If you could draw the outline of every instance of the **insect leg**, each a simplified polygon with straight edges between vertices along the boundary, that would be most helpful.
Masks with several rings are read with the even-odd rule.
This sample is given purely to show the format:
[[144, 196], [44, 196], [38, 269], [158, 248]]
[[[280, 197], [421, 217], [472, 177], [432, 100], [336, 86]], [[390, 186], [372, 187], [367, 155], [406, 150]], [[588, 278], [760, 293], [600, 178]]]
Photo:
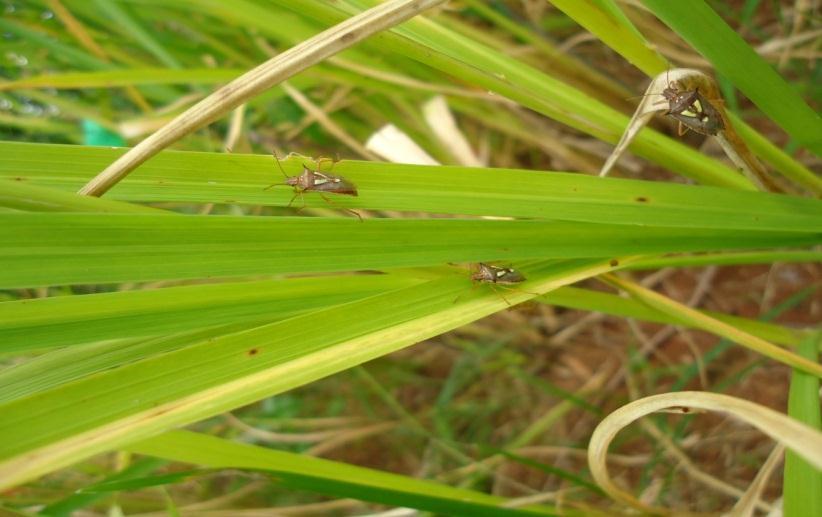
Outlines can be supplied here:
[[500, 288], [508, 290], [514, 292], [531, 295], [535, 296], [539, 296], [541, 294], [537, 293], [531, 292], [520, 289], [513, 287], [503, 285], [496, 283], [498, 284], [493, 284]]
[[302, 198], [303, 204], [303, 205], [298, 211], [303, 209], [304, 207], [305, 209], [305, 203], [304, 196], [302, 192], [303, 191], [296, 190], [294, 195], [286, 206], [288, 209], [293, 203], [293, 202], [298, 196]]
[[512, 305], [501, 293], [497, 290], [498, 284], [494, 283], [490, 283], [492, 284], [489, 284], [494, 292], [502, 298], [509, 307]]
[[331, 205], [356, 216], [362, 223], [363, 221], [361, 215], [357, 212], [349, 208], [341, 207], [335, 203], [329, 198], [324, 194], [320, 192], [320, 194], [324, 201]]
[[[335, 166], [340, 160], [338, 154], [336, 160], [328, 157], [320, 157], [316, 160], [317, 168], [318, 172], [323, 172], [329, 175], [333, 170]], [[331, 162], [331, 167], [326, 171], [322, 171], [322, 164], [327, 161]]]
[[463, 296], [467, 294], [469, 294], [475, 291], [480, 284], [479, 282], [472, 282], [472, 286], [470, 290], [466, 293], [462, 293], [456, 297], [452, 303], [453, 304], [454, 304]]

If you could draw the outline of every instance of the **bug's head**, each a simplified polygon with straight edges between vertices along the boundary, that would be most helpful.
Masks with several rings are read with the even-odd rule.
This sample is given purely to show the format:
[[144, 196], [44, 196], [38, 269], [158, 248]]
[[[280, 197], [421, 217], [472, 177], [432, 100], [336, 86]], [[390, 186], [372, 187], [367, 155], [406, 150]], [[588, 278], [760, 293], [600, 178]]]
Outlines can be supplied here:
[[490, 266], [483, 263], [478, 263], [472, 267], [472, 272], [471, 279], [474, 281], [494, 281], [495, 277], [494, 269]]

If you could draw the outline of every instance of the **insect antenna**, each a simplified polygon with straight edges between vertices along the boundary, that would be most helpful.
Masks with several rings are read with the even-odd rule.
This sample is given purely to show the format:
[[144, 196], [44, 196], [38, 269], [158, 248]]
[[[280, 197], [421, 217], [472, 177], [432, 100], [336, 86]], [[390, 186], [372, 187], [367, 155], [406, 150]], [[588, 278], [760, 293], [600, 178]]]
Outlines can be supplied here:
[[[285, 172], [281, 165], [280, 161], [276, 154], [277, 153], [272, 153], [272, 155], [285, 178], [288, 179], [289, 177]], [[282, 185], [284, 185], [281, 183], [275, 183], [271, 185], [270, 185], [263, 190], [267, 190], [275, 186]], [[292, 203], [289, 203], [289, 207], [290, 205]], [[292, 197], [292, 201], [293, 203], [293, 199]]]
[[623, 99], [628, 101], [632, 100], [644, 98], [649, 96], [653, 96], [655, 95], [660, 96], [664, 94], [657, 92], [652, 92], [654, 93], [649, 93], [641, 95], [633, 96]]

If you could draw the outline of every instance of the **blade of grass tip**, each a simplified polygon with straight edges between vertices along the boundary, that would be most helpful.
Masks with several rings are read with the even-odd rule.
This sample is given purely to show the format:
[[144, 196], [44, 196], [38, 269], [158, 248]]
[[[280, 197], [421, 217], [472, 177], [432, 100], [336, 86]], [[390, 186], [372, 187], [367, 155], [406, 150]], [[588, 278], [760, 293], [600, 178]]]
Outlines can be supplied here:
[[394, 26], [446, 0], [390, 0], [380, 5], [353, 17], [291, 48], [250, 71], [221, 88], [177, 117], [110, 165], [80, 190], [81, 194], [99, 196], [103, 194], [135, 168], [172, 143], [193, 131], [211, 122], [274, 85], [376, 33]]
[[664, 0], [642, 0], [643, 4], [661, 20], [711, 62], [717, 71], [734, 83], [736, 87], [794, 139], [817, 155], [822, 155], [822, 118], [807, 105], [793, 88], [765, 61], [703, 0], [691, 0], [687, 2]]
[[775, 360], [809, 373], [818, 377], [822, 377], [822, 365], [779, 347], [769, 342], [742, 331], [733, 326], [718, 320], [655, 292], [611, 274], [601, 275], [602, 280], [615, 287], [622, 289], [647, 304], [686, 323], [729, 339]]
[[[791, 450], [786, 452], [784, 472], [783, 491], [784, 510], [785, 515], [822, 515], [822, 472]], [[788, 415], [817, 429], [822, 426], [822, 419], [820, 415], [819, 396], [820, 383], [819, 379], [799, 370], [793, 370], [788, 403]], [[810, 361], [818, 362], [819, 346], [822, 341], [822, 332], [818, 332], [805, 339], [799, 346], [798, 353]]]

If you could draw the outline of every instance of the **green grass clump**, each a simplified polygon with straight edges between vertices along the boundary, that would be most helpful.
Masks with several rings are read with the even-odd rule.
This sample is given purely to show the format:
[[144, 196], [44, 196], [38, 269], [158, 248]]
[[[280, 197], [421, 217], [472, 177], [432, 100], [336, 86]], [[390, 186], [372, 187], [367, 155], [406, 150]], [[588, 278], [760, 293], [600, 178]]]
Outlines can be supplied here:
[[[802, 38], [811, 28], [804, 14], [750, 1], [739, 15], [712, 3], [643, 1], [647, 11], [610, 0], [536, 3], [470, 1], [433, 9], [351, 46], [359, 31], [312, 41], [337, 45], [319, 63], [302, 42], [380, 3], [375, 1], [33, 0], [4, 6], [0, 118], [0, 509], [23, 514], [68, 515], [75, 511], [139, 513], [297, 507], [311, 514], [360, 514], [394, 506], [447, 515], [585, 515], [664, 507], [684, 511], [727, 511], [765, 466], [771, 445], [747, 429], [704, 415], [650, 419], [619, 434], [611, 446], [609, 470], [631, 492], [621, 497], [590, 468], [585, 449], [599, 422], [632, 400], [671, 391], [726, 392], [779, 410], [811, 427], [808, 447], [818, 438], [818, 338], [812, 327], [822, 232], [822, 182], [811, 169], [820, 150], [820, 120], [806, 102], [815, 81]], [[665, 120], [641, 130], [609, 179], [596, 174], [626, 127], [649, 77], [680, 66], [714, 69], [740, 140], [764, 163], [778, 192], [762, 192], [723, 157], [712, 138], [680, 137]], [[814, 454], [791, 449], [784, 468], [786, 516], [822, 506]], [[273, 161], [292, 153], [281, 165], [290, 177], [327, 155], [345, 157], [322, 170], [357, 184], [357, 197], [293, 191]], [[135, 169], [108, 190], [88, 187], [99, 172], [117, 168], [128, 148], [202, 113], [205, 105], [220, 115], [194, 123], [116, 174]], [[472, 283], [470, 265], [480, 262], [513, 267], [527, 279], [516, 285]], [[288, 82], [233, 98], [250, 80], [244, 73], [278, 55], [267, 65]], [[365, 142], [389, 123], [415, 143], [376, 147]], [[746, 503], [768, 511], [782, 490], [774, 479]], [[775, 52], [756, 45], [787, 31], [792, 36]], [[441, 95], [452, 113], [435, 115], [428, 102]], [[386, 10], [409, 3], [395, 0], [379, 7]], [[83, 188], [102, 197], [76, 195]]]

